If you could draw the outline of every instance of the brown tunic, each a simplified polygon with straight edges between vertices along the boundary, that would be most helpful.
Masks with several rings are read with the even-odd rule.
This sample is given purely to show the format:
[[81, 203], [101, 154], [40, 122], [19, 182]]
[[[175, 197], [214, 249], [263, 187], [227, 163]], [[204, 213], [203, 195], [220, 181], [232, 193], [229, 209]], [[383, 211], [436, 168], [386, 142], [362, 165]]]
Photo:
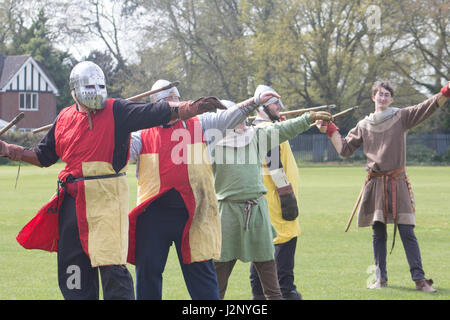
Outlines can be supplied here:
[[[346, 137], [342, 139], [342, 148], [340, 155], [344, 157], [350, 157], [362, 144], [364, 153], [367, 158], [366, 170], [378, 173], [388, 172], [405, 167], [406, 159], [406, 135], [408, 130], [417, 125], [432, 115], [446, 100], [442, 98], [442, 94], [438, 93], [420, 104], [400, 109], [390, 118], [378, 124], [373, 124], [366, 118], [358, 122], [357, 126], [350, 131]], [[385, 223], [394, 223], [392, 214], [390, 180], [388, 187], [389, 210], [386, 222], [384, 215], [383, 177], [372, 177], [366, 185], [358, 215], [358, 227], [366, 227], [372, 225], [376, 220]], [[407, 182], [405, 178], [405, 173], [401, 173], [397, 179], [397, 208], [398, 224], [404, 224], [415, 225], [415, 212]]]

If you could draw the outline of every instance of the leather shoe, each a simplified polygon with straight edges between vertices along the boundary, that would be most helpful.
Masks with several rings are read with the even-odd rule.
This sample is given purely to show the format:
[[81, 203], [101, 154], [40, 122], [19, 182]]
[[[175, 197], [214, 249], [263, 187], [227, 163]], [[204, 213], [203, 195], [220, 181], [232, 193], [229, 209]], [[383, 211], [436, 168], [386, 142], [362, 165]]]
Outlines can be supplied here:
[[375, 282], [372, 285], [368, 286], [368, 289], [378, 289], [383, 287], [387, 287], [387, 279], [381, 278], [377, 278]]
[[432, 287], [433, 281], [432, 279], [420, 279], [422, 280], [417, 280], [415, 281], [416, 285], [416, 289], [421, 291], [428, 292], [437, 292], [435, 291], [437, 290]]
[[282, 294], [283, 298], [287, 300], [302, 300], [302, 297], [300, 293], [296, 290], [293, 290], [285, 294]]

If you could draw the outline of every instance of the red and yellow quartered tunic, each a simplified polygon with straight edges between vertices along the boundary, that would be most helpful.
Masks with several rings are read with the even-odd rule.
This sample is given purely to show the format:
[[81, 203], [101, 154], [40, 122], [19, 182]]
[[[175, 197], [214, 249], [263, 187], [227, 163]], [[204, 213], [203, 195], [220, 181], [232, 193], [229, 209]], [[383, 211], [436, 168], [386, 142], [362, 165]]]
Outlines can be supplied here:
[[129, 214], [130, 231], [129, 236], [129, 249], [128, 262], [135, 264], [135, 237], [137, 218], [155, 200], [171, 189], [175, 189], [182, 197], [188, 212], [188, 218], [183, 232], [181, 250], [184, 264], [212, 259], [218, 259], [221, 251], [221, 238], [220, 219], [214, 187], [212, 171], [200, 121], [195, 117], [185, 121], [186, 127], [185, 129], [182, 121], [178, 121], [172, 126], [168, 128], [155, 127], [141, 131], [142, 148], [139, 158], [138, 189], [138, 205]]
[[[114, 106], [115, 99], [108, 99], [104, 109], [98, 111], [92, 115], [93, 129], [89, 130], [89, 124], [86, 114], [78, 111], [75, 105], [62, 110], [58, 116], [51, 133], [51, 143], [46, 143], [61, 160], [66, 163], [66, 167], [58, 174], [58, 179], [63, 185], [47, 204], [42, 207], [35, 216], [20, 232], [17, 237], [17, 241], [24, 247], [28, 249], [40, 249], [48, 251], [57, 251], [58, 229], [58, 211], [66, 192], [76, 199], [76, 210], [79, 233], [82, 248], [89, 257], [93, 266], [126, 264], [128, 245], [128, 224], [129, 194], [128, 181], [125, 175], [130, 135], [131, 125], [128, 129], [117, 130], [118, 121]], [[158, 119], [147, 121], [147, 126], [165, 123], [169, 120], [170, 112], [166, 105], [165, 115]], [[144, 111], [145, 104], [142, 110], [135, 106], [126, 109], [131, 116], [128, 120], [124, 120], [123, 111], [119, 119], [130, 122], [133, 116], [129, 110], [135, 110]], [[135, 123], [136, 129], [141, 129], [145, 122]], [[122, 164], [117, 168], [117, 158], [122, 158]], [[117, 103], [116, 107], [122, 107], [122, 103]], [[122, 153], [117, 157], [118, 149]]]

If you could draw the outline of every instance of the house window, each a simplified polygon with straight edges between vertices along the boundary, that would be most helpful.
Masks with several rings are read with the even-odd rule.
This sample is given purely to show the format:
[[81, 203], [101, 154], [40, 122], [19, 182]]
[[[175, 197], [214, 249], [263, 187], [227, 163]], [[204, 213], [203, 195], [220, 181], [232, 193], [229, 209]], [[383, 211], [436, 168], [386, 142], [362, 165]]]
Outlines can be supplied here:
[[19, 110], [38, 110], [38, 94], [36, 93], [19, 93]]

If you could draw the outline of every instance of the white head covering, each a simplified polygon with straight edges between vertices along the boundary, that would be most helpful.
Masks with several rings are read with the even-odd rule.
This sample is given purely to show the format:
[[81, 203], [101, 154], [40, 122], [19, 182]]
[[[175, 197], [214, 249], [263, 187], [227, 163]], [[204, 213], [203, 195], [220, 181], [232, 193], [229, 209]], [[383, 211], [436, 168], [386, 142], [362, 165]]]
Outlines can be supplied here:
[[[176, 96], [179, 98], [181, 97], [176, 87], [173, 87], [159, 92], [152, 95], [150, 95], [150, 101], [153, 102], [157, 102], [168, 97], [172, 96]], [[166, 80], [160, 79], [154, 83], [151, 89], [152, 91], [155, 90], [162, 88], [172, 83]]]
[[[264, 85], [258, 85], [255, 91], [255, 96], [260, 96], [262, 93], [269, 92], [269, 91], [278, 94], [274, 89], [268, 86]], [[272, 97], [272, 98], [267, 101], [258, 109], [263, 110], [263, 106], [266, 106], [273, 103], [279, 102], [280, 105], [282, 110], [285, 110], [284, 104], [282, 103], [281, 98]]]

